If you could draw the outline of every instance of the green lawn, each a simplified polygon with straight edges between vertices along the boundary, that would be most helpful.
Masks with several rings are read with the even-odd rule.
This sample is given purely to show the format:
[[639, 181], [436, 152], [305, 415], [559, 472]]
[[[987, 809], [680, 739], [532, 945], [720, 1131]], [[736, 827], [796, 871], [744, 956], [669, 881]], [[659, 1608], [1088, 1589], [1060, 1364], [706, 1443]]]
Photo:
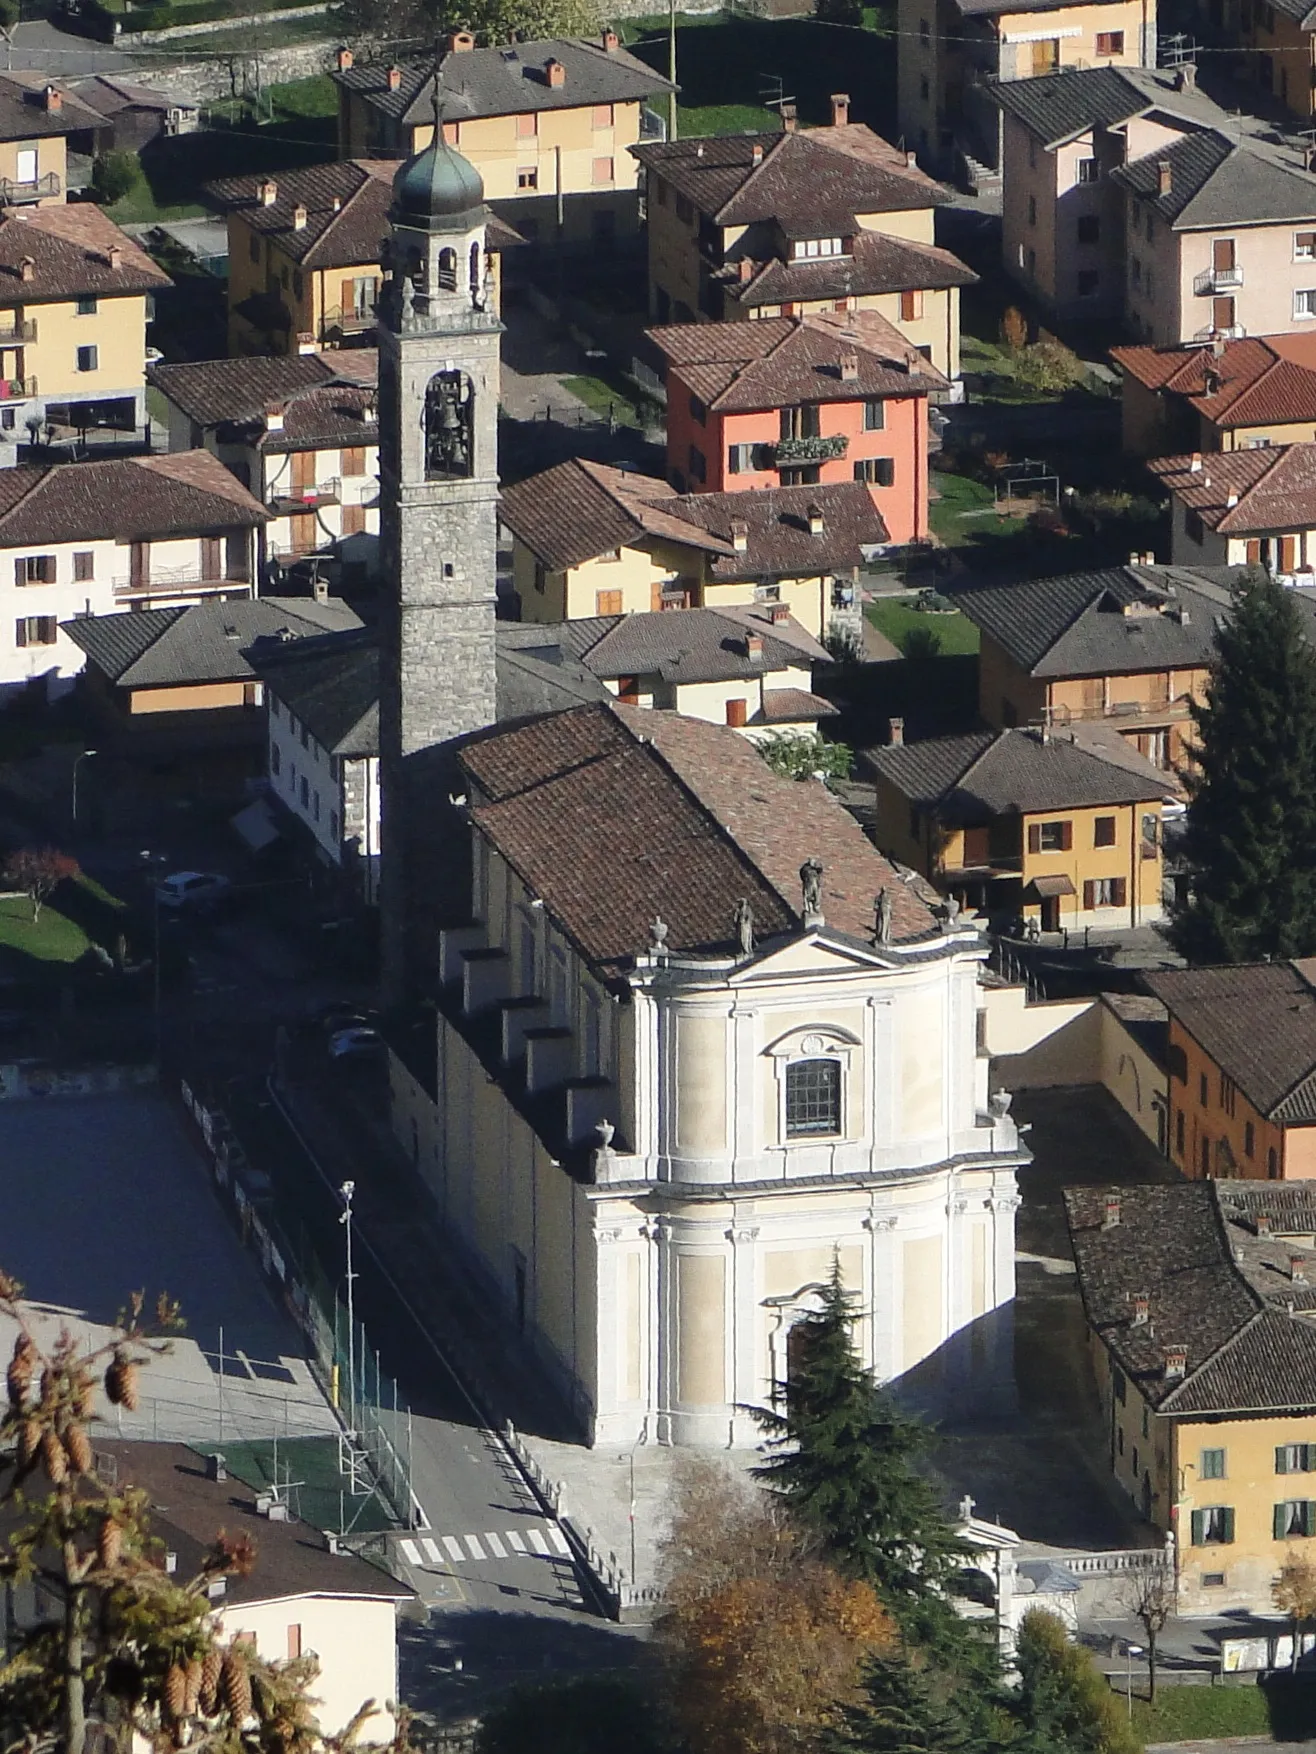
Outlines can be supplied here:
[[77, 962], [90, 946], [90, 940], [82, 928], [48, 902], [42, 909], [38, 921], [32, 921], [32, 906], [27, 896], [0, 898], [0, 955], [7, 951], [48, 964], [69, 964]]
[[1245, 1736], [1268, 1736], [1272, 1732], [1268, 1692], [1257, 1686], [1164, 1686], [1160, 1688], [1154, 1709], [1135, 1694], [1133, 1702], [1133, 1723], [1139, 1739], [1147, 1743], [1156, 1743]]
[[565, 377], [562, 382], [564, 388], [596, 412], [606, 417], [611, 410], [618, 424], [637, 428], [642, 427], [643, 423], [634, 403], [624, 394], [599, 377], [584, 375]]
[[865, 613], [874, 626], [899, 649], [903, 649], [903, 637], [915, 628], [928, 630], [938, 637], [943, 655], [977, 653], [979, 646], [979, 629], [961, 613], [933, 614], [918, 611], [909, 599], [880, 598], [866, 606]]
[[945, 546], [956, 547], [994, 535], [1003, 536], [1014, 535], [1025, 529], [1026, 519], [998, 517], [993, 508], [994, 494], [989, 486], [971, 477], [934, 473], [931, 484], [941, 497], [931, 501], [929, 519], [933, 532]]
[[750, 133], [776, 132], [780, 130], [780, 118], [775, 111], [748, 104], [732, 104], [688, 108], [678, 105], [678, 133], [681, 138]]

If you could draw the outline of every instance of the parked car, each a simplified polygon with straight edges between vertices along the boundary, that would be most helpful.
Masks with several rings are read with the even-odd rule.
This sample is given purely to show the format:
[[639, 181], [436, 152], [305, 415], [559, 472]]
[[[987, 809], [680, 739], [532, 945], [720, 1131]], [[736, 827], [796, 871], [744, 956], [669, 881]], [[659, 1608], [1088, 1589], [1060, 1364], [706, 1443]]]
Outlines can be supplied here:
[[309, 1009], [306, 1021], [330, 1037], [352, 1027], [367, 1027], [373, 1024], [374, 1014], [347, 1000], [332, 1000]]
[[376, 1029], [363, 1025], [357, 1025], [337, 1031], [328, 1043], [330, 1056], [336, 1059], [382, 1059], [385, 1052], [385, 1041]]
[[231, 884], [229, 878], [217, 873], [183, 871], [170, 874], [161, 880], [156, 889], [156, 900], [161, 907], [175, 910], [206, 909], [214, 907], [231, 893]]

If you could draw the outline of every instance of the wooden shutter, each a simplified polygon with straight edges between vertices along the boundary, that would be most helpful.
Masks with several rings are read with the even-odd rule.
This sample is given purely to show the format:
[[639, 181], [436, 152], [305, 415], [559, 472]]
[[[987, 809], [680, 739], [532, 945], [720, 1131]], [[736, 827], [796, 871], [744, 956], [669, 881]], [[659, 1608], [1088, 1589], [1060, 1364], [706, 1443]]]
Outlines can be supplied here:
[[1124, 907], [1127, 903], [1127, 880], [1122, 877], [1112, 880], [1112, 904], [1117, 907]]
[[214, 536], [202, 536], [201, 541], [201, 576], [203, 581], [220, 580], [223, 575], [221, 538]]
[[1282, 1445], [1275, 1448], [1275, 1474], [1280, 1475], [1289, 1473], [1287, 1446]]
[[342, 449], [341, 460], [341, 472], [344, 477], [357, 477], [365, 474], [365, 447], [350, 447]]
[[1218, 272], [1229, 272], [1235, 268], [1235, 240], [1231, 238], [1212, 240], [1212, 255], [1213, 269]]
[[1205, 1516], [1202, 1510], [1194, 1510], [1191, 1514], [1191, 1537], [1192, 1545], [1200, 1547], [1203, 1543], [1203, 1539], [1205, 1523]]
[[312, 451], [294, 451], [291, 455], [291, 468], [292, 484], [294, 492], [301, 492], [313, 489], [316, 484], [316, 453]]
[[1095, 905], [1095, 881], [1086, 879], [1083, 884], [1083, 907], [1085, 911], [1091, 911]]
[[1213, 299], [1213, 327], [1220, 330], [1232, 329], [1235, 323], [1235, 302], [1233, 296], [1220, 296]]
[[1273, 1537], [1278, 1540], [1284, 1537], [1287, 1531], [1287, 1506], [1283, 1503], [1274, 1504], [1273, 1511], [1272, 1527]]
[[1223, 1527], [1222, 1540], [1226, 1543], [1233, 1543], [1235, 1536], [1235, 1510], [1230, 1507], [1223, 1510]]
[[623, 605], [623, 595], [620, 590], [613, 589], [596, 591], [596, 614], [600, 616], [612, 616], [621, 614]]
[[25, 588], [27, 580], [25, 559], [19, 558], [14, 561], [15, 579], [15, 586]]
[[1255, 565], [1260, 563], [1260, 539], [1249, 539], [1245, 546], [1245, 556], [1247, 565]]
[[1067, 820], [1061, 824], [1061, 845], [1063, 851], [1070, 851], [1072, 847], [1072, 822]]
[[1280, 554], [1280, 572], [1285, 573], [1293, 573], [1296, 563], [1296, 538], [1292, 536], [1282, 536], [1279, 544]]
[[361, 505], [347, 505], [342, 508], [342, 520], [341, 527], [343, 536], [347, 536], [364, 533], [366, 529], [366, 508]]
[[27, 621], [20, 617], [16, 622], [16, 646], [21, 649], [27, 646]]
[[343, 278], [340, 284], [340, 315], [345, 318], [355, 310], [355, 293], [356, 281], [354, 277]]
[[1028, 850], [1030, 854], [1041, 853], [1041, 824], [1033, 823], [1028, 825]]

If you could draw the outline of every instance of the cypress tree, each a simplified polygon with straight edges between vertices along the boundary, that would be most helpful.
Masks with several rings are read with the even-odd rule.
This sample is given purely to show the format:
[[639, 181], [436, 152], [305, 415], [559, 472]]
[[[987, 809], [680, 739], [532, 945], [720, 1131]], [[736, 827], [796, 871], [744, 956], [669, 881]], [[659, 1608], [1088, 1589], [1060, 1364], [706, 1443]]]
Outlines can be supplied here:
[[1015, 1711], [1024, 1728], [1023, 1747], [1039, 1754], [1139, 1754], [1140, 1742], [1104, 1676], [1098, 1670], [1089, 1651], [1072, 1641], [1056, 1615], [1033, 1609], [1023, 1617], [1015, 1647], [1021, 1682]]
[[820, 1308], [796, 1327], [792, 1336], [792, 1366], [781, 1411], [754, 1410], [767, 1439], [767, 1459], [755, 1472], [782, 1496], [801, 1525], [816, 1532], [836, 1567], [871, 1584], [910, 1637], [932, 1645], [957, 1644], [964, 1626], [945, 1595], [954, 1574], [964, 1565], [968, 1550], [950, 1526], [933, 1487], [911, 1465], [927, 1441], [926, 1427], [902, 1413], [862, 1366], [852, 1344], [849, 1300], [835, 1262]]
[[1191, 878], [1191, 896], [1176, 914], [1172, 931], [1177, 946], [1194, 962], [1230, 962], [1312, 954], [1316, 949], [1316, 660], [1291, 595], [1260, 568], [1250, 568], [1236, 590], [1233, 613], [1216, 632], [1216, 652], [1204, 704], [1194, 707], [1196, 769], [1183, 775], [1191, 801], [1184, 851]]

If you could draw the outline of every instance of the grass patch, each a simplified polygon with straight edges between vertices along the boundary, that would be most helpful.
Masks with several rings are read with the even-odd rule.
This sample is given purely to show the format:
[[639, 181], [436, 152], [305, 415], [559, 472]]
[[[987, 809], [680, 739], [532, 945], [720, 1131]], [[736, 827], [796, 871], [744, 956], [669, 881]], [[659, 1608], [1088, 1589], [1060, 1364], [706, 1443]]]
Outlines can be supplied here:
[[689, 109], [678, 105], [678, 131], [681, 138], [751, 133], [780, 132], [780, 118], [777, 112], [760, 106], [742, 105], [715, 105]]
[[595, 412], [606, 418], [610, 411], [618, 424], [641, 429], [643, 423], [633, 402], [602, 379], [594, 376], [581, 375], [562, 378], [563, 387]]
[[1016, 535], [1025, 528], [1025, 519], [998, 516], [993, 510], [994, 498], [991, 487], [971, 477], [937, 473], [931, 480], [941, 497], [930, 502], [929, 519], [932, 530], [943, 544], [950, 547], [961, 546], [987, 537]]
[[329, 75], [321, 74], [295, 81], [273, 84], [267, 90], [274, 120], [299, 118], [332, 118], [336, 121], [338, 113], [338, 97], [337, 88]]
[[91, 942], [84, 930], [49, 901], [44, 905], [38, 920], [33, 921], [31, 903], [25, 895], [0, 898], [0, 953], [17, 954], [43, 964], [74, 964], [88, 951]]
[[864, 607], [866, 615], [873, 625], [899, 649], [903, 650], [903, 637], [913, 629], [927, 630], [937, 635], [943, 655], [974, 654], [979, 650], [979, 629], [959, 611], [947, 614], [932, 614], [920, 612], [909, 601], [891, 598], [880, 598]]
[[1135, 1694], [1133, 1701], [1133, 1725], [1139, 1739], [1147, 1743], [1177, 1742], [1202, 1738], [1219, 1738], [1256, 1735], [1268, 1737], [1271, 1732], [1270, 1702], [1267, 1691], [1257, 1686], [1161, 1686], [1154, 1708]]

